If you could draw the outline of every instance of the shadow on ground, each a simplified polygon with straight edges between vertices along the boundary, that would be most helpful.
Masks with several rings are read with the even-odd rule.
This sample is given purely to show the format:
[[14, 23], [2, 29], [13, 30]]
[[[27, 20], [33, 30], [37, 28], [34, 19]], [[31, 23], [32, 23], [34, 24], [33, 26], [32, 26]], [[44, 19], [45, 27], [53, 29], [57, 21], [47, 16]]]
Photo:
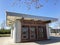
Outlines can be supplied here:
[[50, 44], [60, 42], [60, 37], [51, 36], [51, 39], [42, 41], [36, 41], [35, 43], [42, 45]]

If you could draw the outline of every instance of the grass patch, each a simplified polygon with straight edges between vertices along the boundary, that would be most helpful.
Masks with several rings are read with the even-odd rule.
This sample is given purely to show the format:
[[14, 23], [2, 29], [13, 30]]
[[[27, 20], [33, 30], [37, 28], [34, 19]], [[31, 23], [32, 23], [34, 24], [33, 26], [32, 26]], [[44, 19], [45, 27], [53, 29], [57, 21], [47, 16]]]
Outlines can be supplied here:
[[10, 37], [10, 34], [0, 34], [0, 37]]

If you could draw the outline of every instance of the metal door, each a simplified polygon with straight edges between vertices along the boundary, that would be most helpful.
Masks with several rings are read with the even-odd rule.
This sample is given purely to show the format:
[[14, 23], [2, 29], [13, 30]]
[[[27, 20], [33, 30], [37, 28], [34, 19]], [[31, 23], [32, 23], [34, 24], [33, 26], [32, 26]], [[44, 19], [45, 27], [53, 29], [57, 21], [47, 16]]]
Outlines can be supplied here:
[[43, 26], [39, 26], [38, 29], [38, 40], [42, 40], [46, 38], [46, 31], [44, 27]]

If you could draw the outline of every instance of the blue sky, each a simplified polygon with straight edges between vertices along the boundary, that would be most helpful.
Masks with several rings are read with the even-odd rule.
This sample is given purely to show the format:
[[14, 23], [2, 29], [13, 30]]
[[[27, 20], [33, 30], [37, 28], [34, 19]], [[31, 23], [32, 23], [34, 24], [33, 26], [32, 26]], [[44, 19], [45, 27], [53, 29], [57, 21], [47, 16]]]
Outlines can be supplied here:
[[[1, 24], [5, 19], [6, 22], [6, 12], [5, 11], [15, 12], [20, 13], [29, 14], [39, 16], [44, 16], [49, 17], [60, 18], [60, 0], [58, 0], [57, 4], [55, 6], [54, 3], [55, 1], [54, 0], [50, 0], [46, 3], [45, 1], [41, 0], [41, 4], [44, 4], [42, 5], [44, 6], [39, 9], [35, 9], [33, 5], [29, 11], [26, 6], [26, 5], [19, 3], [19, 2], [12, 6], [12, 3], [15, 1], [13, 0], [0, 0], [0, 26]], [[52, 26], [53, 26], [53, 25], [52, 24]]]

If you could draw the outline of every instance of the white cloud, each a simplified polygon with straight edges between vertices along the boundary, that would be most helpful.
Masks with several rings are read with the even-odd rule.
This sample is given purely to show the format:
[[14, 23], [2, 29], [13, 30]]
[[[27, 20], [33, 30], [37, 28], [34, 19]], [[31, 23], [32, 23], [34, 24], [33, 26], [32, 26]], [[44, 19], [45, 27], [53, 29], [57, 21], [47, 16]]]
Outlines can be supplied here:
[[1, 26], [0, 28], [1, 30]]
[[5, 27], [5, 29], [10, 29], [10, 27]]

